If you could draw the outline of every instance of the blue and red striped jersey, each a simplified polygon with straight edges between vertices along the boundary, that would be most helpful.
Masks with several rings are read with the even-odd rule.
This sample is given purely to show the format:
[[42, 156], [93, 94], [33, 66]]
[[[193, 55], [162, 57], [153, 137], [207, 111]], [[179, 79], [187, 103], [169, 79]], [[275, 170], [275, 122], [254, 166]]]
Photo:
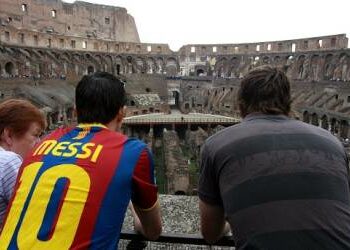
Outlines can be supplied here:
[[152, 156], [144, 143], [135, 139], [130, 139], [124, 135], [110, 130], [100, 124], [81, 125], [68, 129], [57, 129], [36, 146], [24, 161], [19, 172], [14, 194], [11, 201], [0, 238], [0, 249], [116, 249], [119, 240], [119, 236], [126, 210], [130, 200], [141, 209], [149, 209], [157, 203], [157, 188], [154, 181]]

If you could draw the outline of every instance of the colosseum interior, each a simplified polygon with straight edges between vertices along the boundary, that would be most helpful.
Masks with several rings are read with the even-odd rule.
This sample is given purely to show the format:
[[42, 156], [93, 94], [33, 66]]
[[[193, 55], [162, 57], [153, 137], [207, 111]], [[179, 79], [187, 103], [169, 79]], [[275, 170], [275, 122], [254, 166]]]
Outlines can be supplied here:
[[[30, 0], [18, 1], [0, 0], [0, 101], [14, 96], [30, 100], [43, 110], [47, 118], [48, 130], [74, 123], [75, 119], [73, 110], [74, 88], [77, 82], [83, 75], [98, 71], [105, 71], [118, 75], [125, 80], [128, 97], [128, 118], [124, 128], [125, 133], [145, 140], [152, 148], [156, 158], [156, 167], [161, 192], [169, 194], [195, 194], [198, 169], [198, 157], [200, 146], [207, 137], [226, 126], [239, 122], [239, 116], [236, 98], [239, 81], [248, 71], [258, 66], [267, 64], [282, 68], [292, 81], [293, 110], [295, 118], [330, 131], [347, 145], [350, 134], [350, 50], [348, 46], [348, 39], [345, 34], [280, 41], [263, 41], [258, 43], [230, 44], [186, 44], [177, 51], [170, 50], [168, 44], [141, 43], [134, 19], [125, 8], [97, 5], [79, 1], [71, 4], [60, 1]], [[164, 114], [177, 116], [159, 123], [149, 122], [138, 122], [133, 118], [164, 117]], [[201, 114], [200, 118], [193, 118], [193, 114]]]

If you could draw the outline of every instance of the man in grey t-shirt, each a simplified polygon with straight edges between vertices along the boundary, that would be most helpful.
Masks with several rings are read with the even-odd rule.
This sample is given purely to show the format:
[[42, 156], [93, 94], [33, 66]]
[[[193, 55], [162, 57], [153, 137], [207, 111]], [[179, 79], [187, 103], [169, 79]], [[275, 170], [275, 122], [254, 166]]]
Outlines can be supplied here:
[[238, 96], [240, 110], [243, 119], [241, 123], [223, 130], [206, 140], [202, 148], [199, 187], [201, 230], [205, 239], [213, 244], [227, 231], [226, 220], [231, 228], [238, 249], [330, 249], [350, 249], [350, 200], [348, 158], [340, 141], [324, 129], [289, 118], [291, 100], [289, 80], [282, 71], [268, 66], [251, 71], [242, 81]]

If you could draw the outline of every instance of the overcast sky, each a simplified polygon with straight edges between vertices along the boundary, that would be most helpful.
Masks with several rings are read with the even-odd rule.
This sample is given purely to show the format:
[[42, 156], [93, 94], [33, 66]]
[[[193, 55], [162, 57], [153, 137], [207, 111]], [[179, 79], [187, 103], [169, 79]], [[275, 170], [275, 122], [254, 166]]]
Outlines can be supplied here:
[[[125, 7], [134, 18], [137, 26], [141, 42], [148, 43], [168, 43], [171, 49], [177, 51], [183, 44], [236, 43], [257, 42], [303, 38], [344, 33], [350, 38], [350, 0], [327, 0], [323, 1], [309, 0], [185, 0], [85, 0], [88, 2]], [[71, 0], [63, 0], [67, 2], [75, 2]]]

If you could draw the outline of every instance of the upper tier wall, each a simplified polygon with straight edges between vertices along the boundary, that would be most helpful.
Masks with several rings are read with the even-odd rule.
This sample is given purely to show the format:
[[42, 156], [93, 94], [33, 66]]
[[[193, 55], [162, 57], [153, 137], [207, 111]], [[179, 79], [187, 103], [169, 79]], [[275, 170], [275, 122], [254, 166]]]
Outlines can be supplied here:
[[12, 27], [21, 30], [30, 30], [38, 32], [68, 36], [88, 37], [108, 40], [128, 42], [140, 42], [140, 41], [134, 18], [128, 14], [125, 8], [116, 7], [93, 4], [78, 1], [72, 4], [63, 2], [59, 0], [0, 0], [0, 25]]
[[347, 48], [348, 43], [348, 39], [345, 34], [340, 34], [336, 35], [324, 36], [316, 37], [299, 39], [279, 41], [273, 41], [252, 43], [236, 44], [193, 44], [182, 46], [179, 51], [180, 55], [185, 55], [187, 56], [192, 54], [201, 55], [233, 54], [252, 53], [269, 53], [276, 52], [280, 53], [287, 52], [299, 52], [317, 50], [321, 50], [338, 49]]

